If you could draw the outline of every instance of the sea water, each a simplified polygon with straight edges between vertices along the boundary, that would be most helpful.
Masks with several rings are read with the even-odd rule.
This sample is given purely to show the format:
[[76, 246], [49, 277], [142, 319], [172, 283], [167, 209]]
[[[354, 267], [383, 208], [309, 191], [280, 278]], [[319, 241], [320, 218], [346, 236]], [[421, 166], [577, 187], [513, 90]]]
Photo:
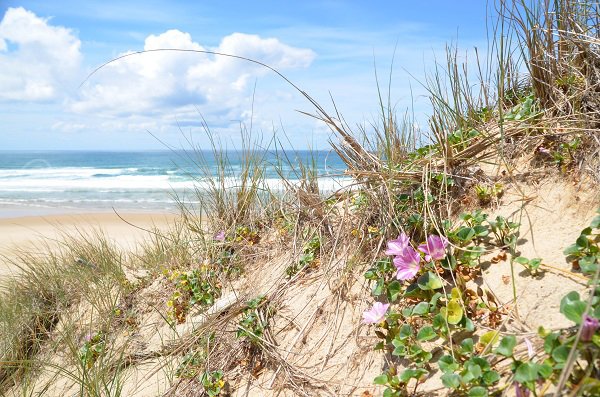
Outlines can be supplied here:
[[[219, 162], [211, 152], [177, 151], [98, 152], [92, 151], [0, 151], [0, 207], [17, 207], [23, 209], [58, 209], [79, 211], [102, 210], [168, 211], [176, 209], [178, 201], [193, 205], [198, 203], [198, 195], [207, 189], [207, 174], [215, 177], [220, 171]], [[346, 167], [336, 153], [321, 151], [299, 151], [286, 153], [287, 159], [282, 162], [277, 160], [282, 156], [270, 152], [258, 153], [265, 161], [265, 186], [273, 190], [284, 190], [280, 173], [292, 182], [297, 181], [300, 162], [314, 168], [319, 176], [319, 187], [325, 192], [336, 190], [350, 181], [342, 175]], [[225, 184], [233, 190], [239, 182], [239, 175], [243, 168], [244, 156], [239, 152], [228, 152], [225, 171]]]

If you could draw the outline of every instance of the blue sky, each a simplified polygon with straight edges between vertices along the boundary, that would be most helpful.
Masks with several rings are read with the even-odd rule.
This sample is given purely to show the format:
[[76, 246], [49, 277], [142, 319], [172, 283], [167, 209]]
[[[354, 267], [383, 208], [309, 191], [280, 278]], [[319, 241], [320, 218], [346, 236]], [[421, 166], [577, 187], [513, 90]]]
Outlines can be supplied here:
[[424, 89], [410, 75], [421, 81], [436, 59], [443, 59], [446, 43], [458, 43], [460, 50], [486, 46], [486, 5], [484, 0], [454, 1], [305, 1], [301, 2], [247, 1], [194, 2], [190, 1], [0, 1], [0, 149], [36, 150], [53, 149], [119, 150], [164, 148], [163, 142], [176, 147], [186, 147], [188, 136], [200, 147], [207, 145], [201, 122], [205, 120], [212, 132], [227, 144], [235, 145], [242, 124], [267, 137], [273, 134], [300, 150], [307, 147], [326, 148], [330, 133], [324, 125], [296, 111], [312, 111], [311, 105], [273, 73], [246, 62], [208, 55], [165, 52], [133, 56], [110, 64], [86, 80], [90, 72], [106, 61], [129, 52], [161, 48], [180, 48], [219, 51], [263, 61], [279, 70], [331, 111], [330, 93], [348, 124], [369, 123], [377, 116], [377, 93], [374, 75], [375, 65], [385, 87], [394, 52], [392, 102], [399, 111], [413, 105], [418, 119], [424, 122], [428, 106]]

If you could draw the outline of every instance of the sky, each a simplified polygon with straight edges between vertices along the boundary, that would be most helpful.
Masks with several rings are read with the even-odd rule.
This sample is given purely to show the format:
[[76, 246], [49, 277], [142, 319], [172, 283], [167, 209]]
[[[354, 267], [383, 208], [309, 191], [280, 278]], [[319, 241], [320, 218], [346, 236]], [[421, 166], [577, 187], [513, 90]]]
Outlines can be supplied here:
[[286, 81], [268, 69], [247, 61], [204, 53], [160, 51], [128, 56], [94, 70], [112, 59], [143, 50], [172, 49], [211, 51], [245, 57], [270, 65], [319, 102], [329, 112], [339, 111], [350, 126], [371, 125], [379, 114], [376, 74], [386, 98], [391, 73], [391, 104], [401, 114], [408, 108], [425, 130], [428, 104], [424, 87], [425, 75], [437, 62], [443, 63], [446, 44], [457, 45], [460, 51], [486, 47], [486, 0], [370, 1], [309, 1], [295, 2], [271, 1], [72, 1], [66, 0], [0, 1], [0, 150], [145, 150], [198, 147], [207, 148], [206, 126], [225, 146], [238, 147], [242, 129], [266, 142], [273, 136], [287, 147], [326, 149], [332, 132], [321, 122], [300, 112], [314, 113], [314, 107]]

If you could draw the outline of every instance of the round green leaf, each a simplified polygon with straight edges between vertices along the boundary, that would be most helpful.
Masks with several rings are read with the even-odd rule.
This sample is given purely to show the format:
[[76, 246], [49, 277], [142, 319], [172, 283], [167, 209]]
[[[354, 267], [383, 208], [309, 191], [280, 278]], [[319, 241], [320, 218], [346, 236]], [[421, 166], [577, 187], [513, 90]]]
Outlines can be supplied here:
[[451, 299], [448, 303], [446, 310], [447, 317], [448, 323], [454, 325], [458, 324], [461, 320], [463, 316], [463, 310], [461, 305], [459, 301], [455, 299]]
[[565, 315], [568, 319], [572, 321], [578, 325], [581, 323], [583, 314], [586, 308], [586, 303], [580, 300], [580, 294], [572, 290], [569, 294], [562, 298], [560, 306], [560, 312]]
[[473, 353], [474, 343], [472, 338], [466, 338], [461, 342], [460, 347], [461, 353], [465, 354], [468, 353]]
[[472, 228], [463, 226], [455, 234], [458, 239], [465, 243], [470, 241], [474, 237], [476, 233], [474, 229]]
[[453, 357], [449, 355], [445, 355], [440, 358], [438, 362], [438, 365], [441, 371], [445, 373], [449, 372], [453, 373], [452, 372], [456, 371], [459, 367], [459, 365]]
[[395, 302], [397, 298], [401, 291], [401, 285], [397, 280], [393, 280], [388, 286], [387, 291], [388, 298], [390, 302]]
[[533, 382], [537, 380], [538, 376], [537, 365], [531, 362], [525, 362], [518, 366], [515, 372], [514, 379], [516, 382], [521, 383]]
[[412, 313], [413, 317], [415, 315], [423, 315], [428, 313], [429, 311], [429, 303], [427, 302], [420, 302], [413, 308]]
[[388, 376], [387, 374], [383, 374], [376, 377], [373, 382], [376, 385], [383, 385], [387, 384], [388, 380]]
[[487, 397], [488, 395], [487, 389], [483, 387], [479, 386], [477, 386], [470, 389], [468, 395], [470, 397]]
[[491, 370], [484, 373], [483, 378], [485, 384], [489, 386], [490, 386], [499, 381], [500, 379], [500, 375], [495, 371]]
[[426, 291], [431, 290], [435, 290], [441, 288], [443, 285], [441, 279], [436, 275], [431, 272], [427, 272], [419, 277], [417, 281], [419, 288]]
[[453, 389], [456, 389], [460, 387], [460, 378], [457, 374], [451, 373], [446, 373], [441, 376], [441, 378], [442, 382], [445, 387]]
[[516, 337], [513, 335], [508, 335], [504, 337], [503, 337], [501, 341], [499, 346], [497, 347], [496, 352], [497, 353], [506, 357], [511, 357], [513, 354], [514, 347], [516, 346]]
[[569, 347], [565, 345], [561, 345], [556, 348], [552, 351], [552, 358], [558, 363], [562, 363], [566, 362], [567, 359], [570, 351]]
[[431, 326], [426, 326], [422, 328], [418, 332], [417, 336], [417, 340], [421, 341], [425, 341], [433, 339], [437, 337], [437, 335]]

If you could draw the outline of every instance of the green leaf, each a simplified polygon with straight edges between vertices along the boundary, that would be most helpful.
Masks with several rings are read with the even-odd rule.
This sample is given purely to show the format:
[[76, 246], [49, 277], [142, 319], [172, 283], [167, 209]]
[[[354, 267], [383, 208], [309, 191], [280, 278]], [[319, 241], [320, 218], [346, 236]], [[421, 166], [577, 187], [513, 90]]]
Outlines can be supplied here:
[[526, 362], [520, 364], [515, 371], [514, 380], [519, 383], [524, 383], [537, 381], [538, 377], [538, 369], [536, 364], [531, 362]]
[[426, 295], [420, 287], [417, 282], [415, 282], [410, 285], [407, 288], [403, 295], [404, 297], [409, 298], [426, 298]]
[[499, 381], [500, 379], [500, 375], [495, 371], [492, 370], [485, 372], [483, 376], [483, 380], [486, 385], [490, 386]]
[[436, 334], [431, 326], [426, 326], [422, 328], [418, 332], [417, 336], [417, 340], [422, 341], [427, 341], [433, 339], [437, 337], [437, 334]]
[[516, 345], [516, 337], [513, 335], [508, 335], [504, 337], [503, 337], [499, 345], [496, 350], [496, 353], [502, 355], [506, 357], [510, 357], [513, 355], [513, 351]]
[[381, 278], [379, 279], [378, 279], [375, 285], [372, 290], [372, 295], [376, 296], [380, 296], [383, 292], [384, 286], [384, 280], [385, 279]]
[[448, 303], [446, 312], [447, 314], [447, 319], [448, 323], [454, 325], [458, 324], [461, 320], [463, 316], [463, 311], [462, 307], [460, 303], [457, 299], [451, 299]]
[[552, 358], [558, 363], [562, 363], [566, 362], [570, 351], [569, 347], [565, 345], [561, 345], [556, 348], [552, 351]]
[[417, 281], [419, 288], [425, 291], [432, 290], [440, 289], [443, 285], [441, 279], [436, 275], [431, 272], [427, 272], [419, 277]]
[[564, 250], [563, 253], [565, 256], [574, 255], [578, 254], [581, 250], [581, 248], [576, 244], [572, 244], [574, 245], [571, 245]]
[[393, 280], [388, 286], [387, 290], [388, 298], [390, 302], [395, 302], [401, 290], [401, 285], [397, 280]]
[[580, 300], [580, 295], [576, 291], [572, 291], [568, 294], [562, 298], [560, 306], [560, 312], [565, 315], [565, 317], [573, 322], [578, 325], [581, 323], [583, 314], [586, 308], [586, 303]]
[[467, 317], [465, 316], [463, 317], [464, 321], [464, 327], [467, 332], [473, 332], [475, 331], [475, 327], [473, 321]]
[[456, 232], [456, 236], [461, 242], [466, 243], [472, 240], [476, 233], [474, 229], [472, 228], [463, 226]]
[[467, 338], [463, 340], [460, 345], [460, 349], [462, 354], [471, 353], [473, 352], [474, 344], [474, 343], [472, 338]]
[[401, 340], [405, 340], [412, 336], [413, 331], [411, 326], [408, 324], [403, 324], [398, 334], [397, 338]]
[[459, 365], [453, 357], [449, 355], [446, 355], [441, 357], [438, 361], [438, 365], [441, 371], [445, 373], [449, 372], [453, 373], [452, 372], [456, 371], [459, 367]]
[[401, 309], [403, 310], [401, 312], [402, 316], [406, 318], [412, 315], [413, 310], [415, 306], [408, 306]]
[[373, 382], [376, 385], [386, 385], [388, 382], [388, 376], [387, 374], [383, 374], [376, 377]]
[[399, 378], [402, 383], [408, 383], [408, 381], [412, 378], [416, 379], [420, 379], [420, 378], [428, 373], [429, 372], [424, 369], [420, 368], [416, 369], [407, 369], [401, 373]]
[[489, 233], [489, 231], [487, 227], [486, 226], [478, 225], [473, 228], [476, 236], [479, 237], [484, 237], [488, 235]]
[[443, 259], [441, 260], [441, 264], [444, 269], [454, 270], [456, 267], [457, 263], [456, 258], [452, 255], [448, 255]]
[[392, 351], [392, 355], [400, 357], [404, 357], [406, 355], [407, 351], [406, 347], [407, 346], [400, 344], [395, 347], [396, 348]]
[[590, 225], [591, 228], [596, 228], [596, 229], [600, 228], [600, 216], [596, 216], [592, 221]]
[[456, 287], [455, 287], [451, 289], [451, 299], [455, 299], [458, 300], [462, 298], [460, 290]]
[[542, 262], [542, 258], [534, 258], [529, 261], [529, 265], [531, 269], [536, 270], [538, 269]]
[[580, 258], [579, 261], [579, 265], [583, 274], [591, 274], [595, 273], [596, 270], [598, 265], [597, 262], [598, 261], [596, 256], [585, 256], [587, 257]]
[[514, 261], [520, 264], [525, 265], [529, 263], [529, 259], [528, 259], [525, 257], [519, 256], [514, 259]]
[[490, 369], [490, 365], [488, 361], [487, 360], [480, 357], [475, 356], [470, 359], [469, 360], [469, 361], [478, 365], [482, 370], [483, 371], [487, 371]]
[[547, 379], [552, 375], [553, 371], [553, 369], [551, 365], [547, 363], [543, 363], [545, 364], [538, 365], [538, 373], [542, 378]]
[[375, 269], [369, 269], [366, 273], [365, 271], [364, 277], [368, 280], [374, 280], [377, 278], [377, 274]]
[[469, 383], [474, 380], [480, 378], [482, 375], [482, 371], [480, 366], [471, 362], [467, 362], [465, 366], [465, 370], [463, 374], [462, 375], [462, 379], [464, 383]]
[[584, 249], [589, 247], [590, 243], [589, 239], [583, 233], [576, 241], [576, 245], [580, 247], [580, 248], [584, 248]]
[[496, 344], [499, 338], [499, 331], [488, 331], [479, 338], [479, 343], [485, 348], [489, 345], [491, 344], [492, 346]]
[[427, 302], [420, 302], [413, 308], [412, 313], [412, 315], [423, 315], [428, 313], [429, 311], [429, 303]]
[[[432, 324], [434, 328], [435, 329], [444, 333], [447, 333], [447, 326], [446, 324], [445, 315], [440, 312], [440, 313], [436, 314], [433, 319]], [[446, 308], [442, 308], [443, 311]]]
[[548, 355], [552, 352], [554, 348], [560, 345], [560, 342], [558, 341], [559, 335], [558, 333], [549, 333], [544, 339], [544, 350]]
[[432, 309], [430, 310], [434, 310], [436, 308], [438, 300], [443, 296], [440, 292], [436, 292], [432, 297], [429, 302], [430, 305]]
[[488, 395], [487, 389], [483, 387], [479, 386], [477, 386], [470, 389], [468, 395], [470, 397], [487, 397]]
[[445, 387], [453, 389], [456, 389], [460, 387], [460, 378], [457, 374], [451, 373], [446, 373], [441, 376], [441, 378], [442, 382]]

